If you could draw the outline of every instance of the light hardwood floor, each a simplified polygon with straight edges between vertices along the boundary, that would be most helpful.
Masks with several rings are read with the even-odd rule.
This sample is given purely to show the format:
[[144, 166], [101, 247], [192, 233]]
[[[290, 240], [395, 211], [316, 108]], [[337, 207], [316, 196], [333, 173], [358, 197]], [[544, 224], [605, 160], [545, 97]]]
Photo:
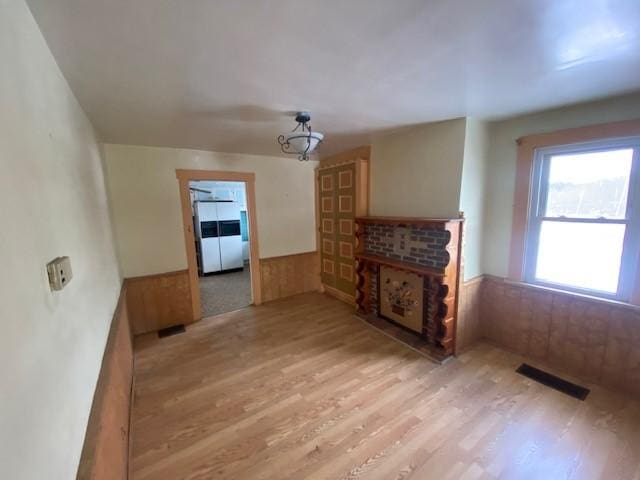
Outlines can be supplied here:
[[307, 294], [230, 313], [189, 326], [186, 333], [160, 340], [149, 335], [136, 340], [136, 376], [133, 430], [134, 480], [234, 478], [239, 479], [474, 479], [504, 478], [577, 479], [640, 479], [640, 402], [596, 387], [584, 403], [519, 376], [513, 371], [523, 359], [483, 343], [441, 367], [385, 336], [355, 317], [350, 307], [320, 294]]

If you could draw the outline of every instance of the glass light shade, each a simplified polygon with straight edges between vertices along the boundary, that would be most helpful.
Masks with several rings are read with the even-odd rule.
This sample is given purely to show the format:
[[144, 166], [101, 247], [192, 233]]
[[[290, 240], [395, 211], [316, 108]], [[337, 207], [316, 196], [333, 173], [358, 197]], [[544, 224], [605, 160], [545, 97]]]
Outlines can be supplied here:
[[291, 151], [301, 155], [305, 153], [311, 154], [324, 137], [323, 133], [313, 132], [307, 133], [295, 132], [291, 132], [284, 135], [284, 141], [289, 144]]

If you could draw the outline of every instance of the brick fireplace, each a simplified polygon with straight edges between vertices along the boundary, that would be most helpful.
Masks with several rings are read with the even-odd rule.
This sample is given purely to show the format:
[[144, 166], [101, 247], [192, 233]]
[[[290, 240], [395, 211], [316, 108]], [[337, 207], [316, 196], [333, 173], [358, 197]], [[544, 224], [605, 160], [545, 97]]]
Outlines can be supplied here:
[[460, 242], [462, 219], [437, 219], [392, 217], [356, 217], [357, 302], [359, 314], [369, 322], [404, 341], [438, 359], [443, 359], [455, 352], [455, 326], [457, 311], [460, 253]]
[[[450, 240], [451, 232], [426, 226], [415, 225], [399, 226], [384, 224], [364, 224], [364, 252], [371, 254], [378, 255], [405, 262], [443, 270], [450, 261], [450, 256], [446, 248]], [[400, 250], [395, 252], [395, 243], [398, 238], [402, 242], [406, 242], [404, 250], [400, 244]]]

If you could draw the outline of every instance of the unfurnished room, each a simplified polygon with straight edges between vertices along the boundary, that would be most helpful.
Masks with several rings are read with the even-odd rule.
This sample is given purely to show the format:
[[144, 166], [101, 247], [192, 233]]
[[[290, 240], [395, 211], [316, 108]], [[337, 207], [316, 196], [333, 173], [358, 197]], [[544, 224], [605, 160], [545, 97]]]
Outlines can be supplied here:
[[0, 0], [0, 213], [3, 274], [0, 280], [0, 478], [10, 480], [200, 480], [210, 479], [442, 480], [640, 480], [640, 2], [636, 0], [356, 0], [340, 1]]

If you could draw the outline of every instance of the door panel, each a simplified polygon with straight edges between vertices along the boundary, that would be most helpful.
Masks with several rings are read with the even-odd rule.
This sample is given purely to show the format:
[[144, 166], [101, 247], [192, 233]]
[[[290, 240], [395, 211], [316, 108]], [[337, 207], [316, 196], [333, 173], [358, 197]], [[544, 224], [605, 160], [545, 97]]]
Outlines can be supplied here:
[[324, 284], [335, 288], [336, 284], [335, 265], [335, 242], [336, 238], [335, 215], [335, 199], [336, 195], [335, 188], [335, 168], [324, 169], [319, 171], [319, 191], [320, 227], [321, 274], [322, 281]]
[[202, 269], [203, 273], [207, 273], [216, 272], [221, 270], [220, 247], [220, 242], [219, 237], [213, 237], [211, 238], [203, 238], [201, 241]]
[[336, 245], [335, 251], [336, 265], [336, 288], [351, 296], [355, 295], [354, 255], [355, 243], [355, 238], [353, 234], [353, 223], [355, 216], [355, 164], [348, 164], [336, 167], [336, 180], [337, 186], [336, 190], [337, 204], [335, 221], [336, 229], [335, 239]]
[[220, 237], [221, 266], [222, 270], [235, 269], [243, 267], [242, 245], [241, 235], [231, 236]]

